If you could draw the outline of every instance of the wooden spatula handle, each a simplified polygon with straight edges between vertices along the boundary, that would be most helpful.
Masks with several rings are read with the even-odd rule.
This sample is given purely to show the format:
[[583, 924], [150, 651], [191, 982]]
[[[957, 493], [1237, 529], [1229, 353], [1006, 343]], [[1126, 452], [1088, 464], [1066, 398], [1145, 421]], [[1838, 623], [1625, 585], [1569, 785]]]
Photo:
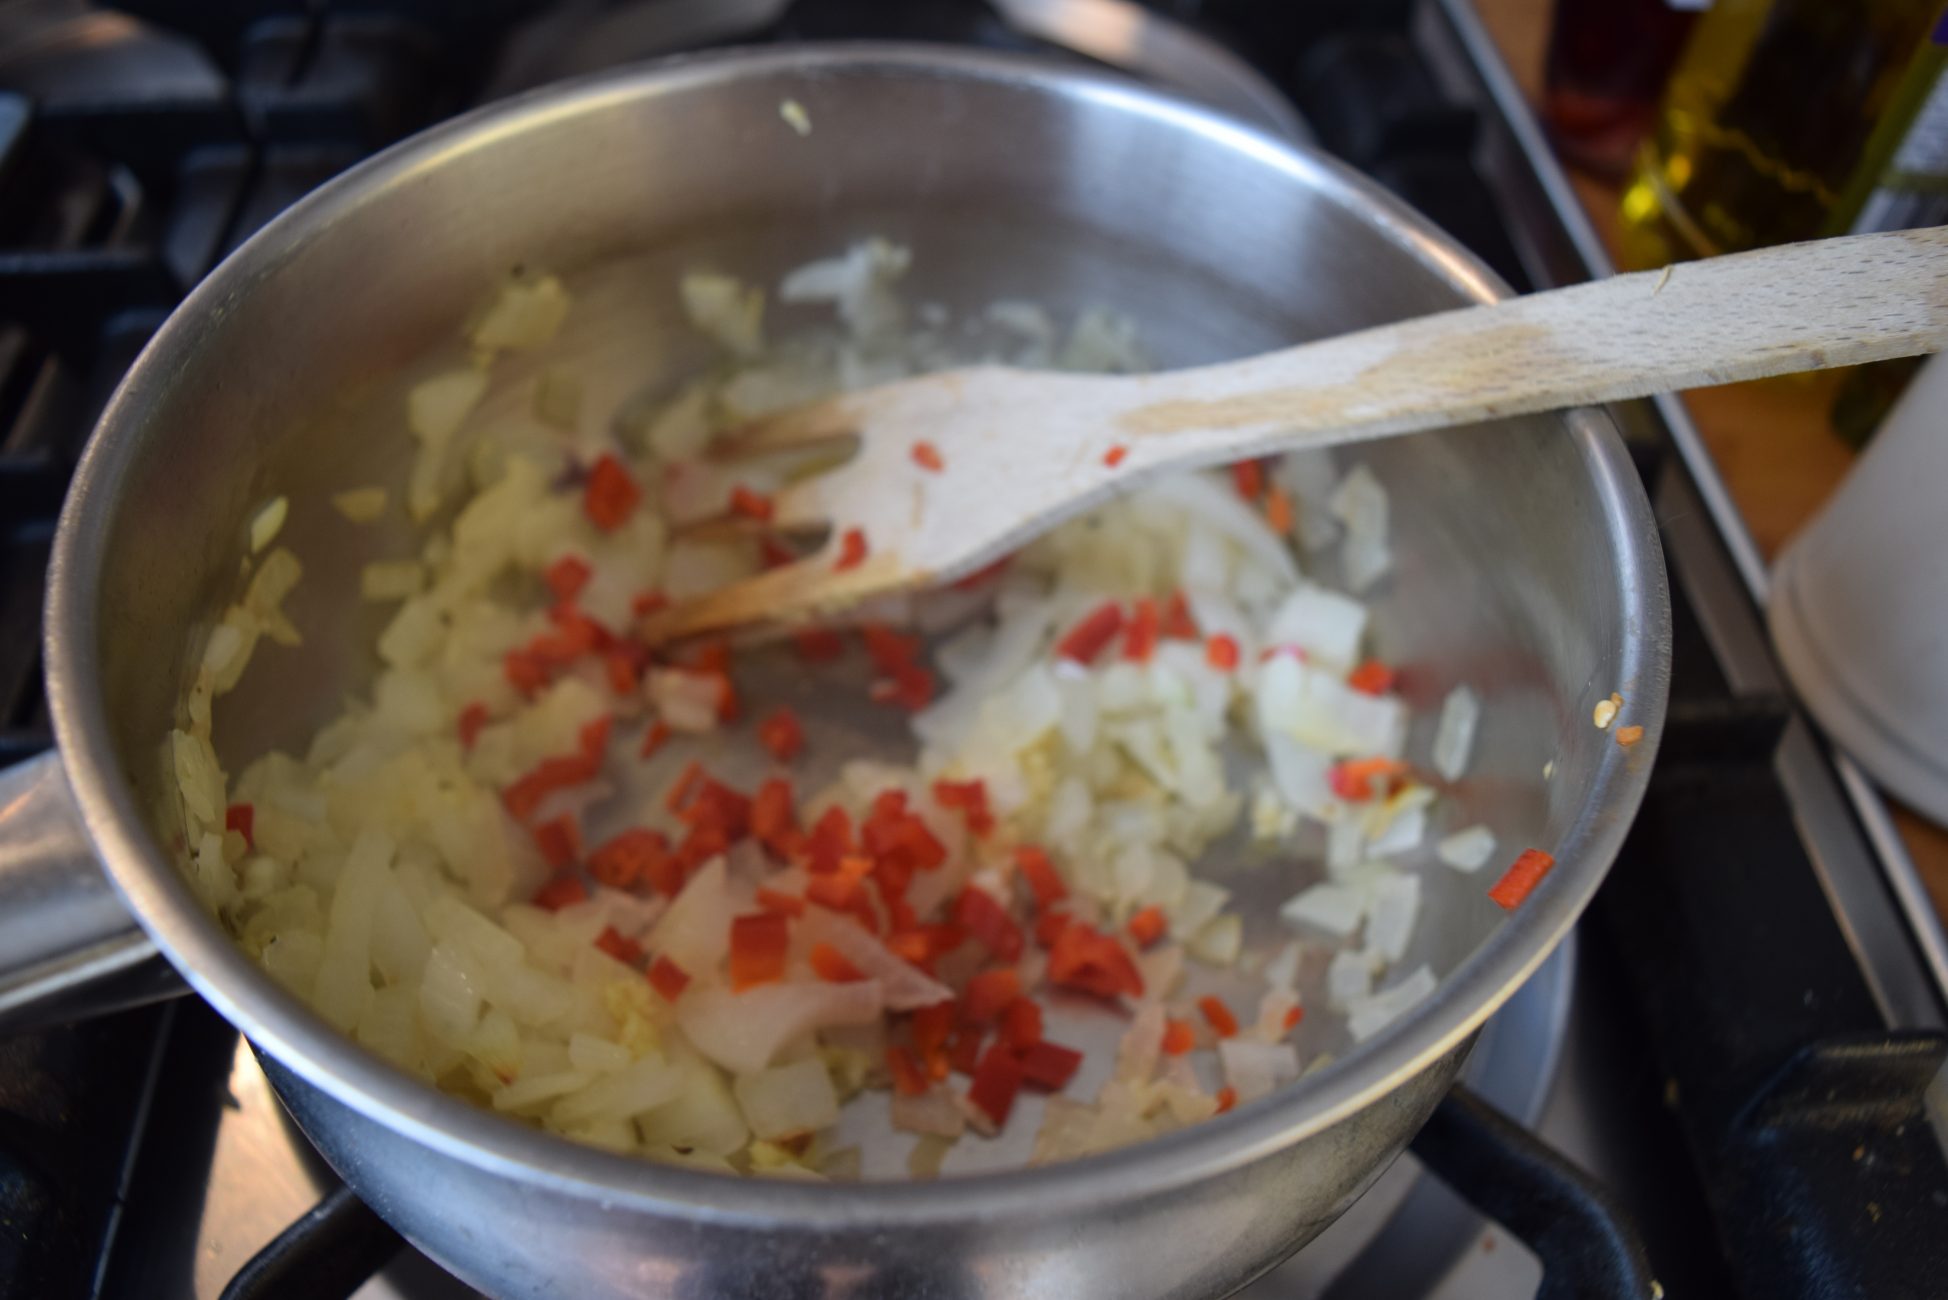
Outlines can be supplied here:
[[1133, 380], [1118, 422], [1147, 459], [1212, 463], [1282, 448], [1393, 433], [1935, 351], [1948, 345], [1948, 226], [1808, 242], [1633, 274], [1383, 326], [1237, 362]]

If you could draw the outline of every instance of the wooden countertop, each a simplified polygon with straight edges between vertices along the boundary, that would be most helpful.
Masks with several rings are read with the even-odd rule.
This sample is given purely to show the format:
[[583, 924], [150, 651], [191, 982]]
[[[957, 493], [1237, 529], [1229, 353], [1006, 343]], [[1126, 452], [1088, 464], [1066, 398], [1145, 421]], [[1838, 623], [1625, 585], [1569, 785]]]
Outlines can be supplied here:
[[[1832, 433], [1826, 417], [1834, 376], [1823, 375], [1697, 390], [1683, 398], [1757, 546], [1768, 561], [1825, 500], [1851, 464], [1853, 452]], [[1540, 102], [1544, 57], [1553, 7], [1551, 0], [1473, 0], [1481, 19], [1507, 60], [1512, 74], [1533, 105]], [[1895, 820], [1944, 920], [1948, 920], [1948, 830], [1896, 802], [1891, 804]], [[1570, 170], [1571, 179], [1598, 231], [1615, 254], [1619, 188], [1616, 182]]]

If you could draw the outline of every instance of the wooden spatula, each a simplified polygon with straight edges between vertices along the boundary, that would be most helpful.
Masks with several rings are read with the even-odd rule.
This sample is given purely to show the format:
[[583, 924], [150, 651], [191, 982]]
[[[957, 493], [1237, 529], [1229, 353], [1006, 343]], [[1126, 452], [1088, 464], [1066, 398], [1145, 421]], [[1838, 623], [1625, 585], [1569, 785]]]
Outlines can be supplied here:
[[753, 624], [783, 624], [828, 617], [865, 598], [951, 580], [981, 568], [1045, 529], [1161, 472], [1510, 416], [1939, 350], [1948, 340], [1948, 227], [1815, 241], [1696, 262], [1414, 319], [1228, 363], [1140, 376], [1077, 375], [982, 367], [927, 375], [794, 408], [732, 434], [723, 450], [735, 456], [799, 449], [851, 435], [858, 452], [836, 468], [793, 483], [774, 498], [773, 528], [831, 530], [823, 548], [801, 560], [658, 613], [646, 630], [659, 639]]

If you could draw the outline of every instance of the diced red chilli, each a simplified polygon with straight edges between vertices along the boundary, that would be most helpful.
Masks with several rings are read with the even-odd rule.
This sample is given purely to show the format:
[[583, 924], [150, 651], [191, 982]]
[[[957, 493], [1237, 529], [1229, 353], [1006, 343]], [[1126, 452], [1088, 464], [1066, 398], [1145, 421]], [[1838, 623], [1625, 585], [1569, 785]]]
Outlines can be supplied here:
[[464, 707], [458, 717], [456, 724], [456, 729], [459, 741], [464, 751], [470, 751], [477, 741], [479, 733], [489, 721], [489, 714], [485, 703], [475, 701]]
[[944, 461], [937, 447], [929, 441], [921, 440], [914, 444], [911, 451], [911, 457], [915, 464], [928, 471], [938, 473], [944, 468]]
[[669, 603], [666, 595], [662, 591], [652, 590], [638, 593], [632, 598], [631, 609], [632, 615], [639, 618], [644, 617], [661, 609]]
[[729, 508], [732, 514], [743, 516], [761, 522], [770, 522], [775, 512], [775, 506], [771, 497], [737, 484], [731, 490], [729, 498]]
[[1019, 1050], [1030, 1047], [1041, 1041], [1043, 1032], [1043, 1016], [1040, 1006], [1027, 997], [1016, 997], [1003, 1008], [998, 1021], [998, 1032], [1002, 1041]]
[[1342, 760], [1332, 765], [1328, 772], [1328, 783], [1334, 794], [1341, 798], [1354, 801], [1364, 801], [1384, 794], [1392, 780], [1407, 773], [1407, 765], [1397, 760], [1382, 758], [1369, 758], [1356, 760]]
[[591, 521], [605, 532], [613, 531], [624, 523], [640, 502], [642, 495], [641, 489], [621, 462], [612, 455], [604, 453], [597, 461], [588, 474], [584, 492], [584, 508]]
[[844, 641], [837, 632], [823, 628], [808, 628], [796, 632], [792, 638], [796, 652], [802, 660], [813, 663], [828, 662], [841, 656], [844, 651]]
[[978, 1068], [985, 1031], [982, 1027], [970, 1024], [963, 1024], [955, 1030], [954, 1035], [947, 1048], [947, 1052], [952, 1070], [970, 1076]]
[[815, 945], [808, 954], [809, 964], [822, 981], [837, 983], [861, 982], [868, 977], [830, 944], [821, 943]]
[[1021, 984], [1019, 975], [1011, 966], [980, 971], [970, 979], [961, 997], [962, 1014], [971, 1023], [986, 1024], [995, 1020], [1006, 1006], [1021, 995]]
[[1226, 672], [1235, 670], [1239, 663], [1240, 651], [1237, 641], [1227, 633], [1215, 633], [1206, 641], [1206, 661], [1212, 667]]
[[815, 873], [827, 873], [839, 871], [843, 861], [854, 853], [857, 846], [850, 817], [842, 807], [835, 805], [826, 810], [813, 826], [808, 840], [809, 856], [808, 868]]
[[767, 912], [740, 916], [732, 921], [729, 968], [733, 992], [780, 979], [784, 973], [789, 944], [789, 917]]
[[1217, 1114], [1224, 1114], [1234, 1108], [1237, 1102], [1237, 1094], [1235, 1088], [1227, 1085], [1221, 1088], [1216, 1095], [1217, 1107]]
[[969, 831], [977, 837], [985, 837], [994, 829], [995, 820], [991, 811], [985, 782], [979, 779], [962, 782], [939, 780], [933, 784], [934, 799], [943, 807], [962, 810]]
[[225, 813], [225, 831], [235, 831], [243, 837], [247, 849], [254, 851], [254, 805], [249, 803], [238, 803], [227, 806]]
[[758, 726], [758, 739], [779, 762], [789, 762], [802, 752], [805, 739], [803, 729], [795, 713], [787, 707], [780, 707]]
[[1127, 926], [1128, 932], [1139, 947], [1147, 948], [1157, 942], [1167, 930], [1167, 919], [1159, 905], [1149, 905], [1131, 916]]
[[1124, 617], [1121, 605], [1110, 600], [1099, 606], [1068, 632], [1056, 645], [1055, 651], [1057, 658], [1067, 658], [1086, 665], [1105, 649], [1123, 627]]
[[1048, 964], [1048, 977], [1051, 983], [1101, 997], [1141, 996], [1144, 987], [1141, 975], [1130, 956], [1113, 937], [1100, 933], [1082, 922], [1070, 919], [1052, 939]]
[[841, 535], [839, 554], [834, 565], [835, 570], [844, 571], [856, 568], [864, 562], [868, 554], [868, 542], [862, 529], [854, 527], [845, 530]]
[[987, 1049], [974, 1073], [967, 1099], [991, 1119], [996, 1126], [1004, 1126], [1024, 1079], [1023, 1065], [1007, 1044], [997, 1041]]
[[1237, 1020], [1228, 1007], [1219, 999], [1213, 996], [1206, 996], [1198, 1000], [1198, 1008], [1213, 1031], [1220, 1038], [1231, 1038], [1237, 1034], [1239, 1027]]
[[650, 725], [645, 731], [638, 753], [639, 758], [647, 759], [655, 754], [668, 742], [672, 735], [671, 730], [667, 724], [659, 720]]
[[1044, 1040], [1031, 1045], [1019, 1053], [1019, 1060], [1025, 1082], [1043, 1090], [1059, 1091], [1066, 1087], [1079, 1068], [1083, 1058], [1081, 1052]]
[[1052, 949], [1071, 923], [1071, 918], [1062, 912], [1044, 910], [1036, 920], [1034, 927], [1035, 943], [1046, 949]]
[[644, 954], [640, 944], [617, 931], [611, 926], [605, 928], [595, 941], [595, 946], [616, 960], [633, 966], [642, 960]]
[[1263, 467], [1258, 460], [1247, 460], [1234, 463], [1231, 468], [1235, 488], [1240, 496], [1248, 502], [1256, 503], [1263, 493], [1264, 485]]
[[957, 1003], [951, 999], [914, 1010], [909, 1021], [909, 1030], [916, 1049], [927, 1059], [944, 1052], [954, 1029], [958, 1013]]
[[533, 828], [533, 838], [544, 859], [550, 867], [560, 870], [575, 864], [580, 858], [582, 846], [579, 826], [574, 816], [565, 814]]
[[1504, 910], [1513, 911], [1522, 904], [1555, 865], [1553, 856], [1543, 851], [1531, 848], [1523, 851], [1495, 885], [1489, 891], [1489, 897]]
[[1135, 662], [1147, 662], [1154, 654], [1159, 637], [1161, 622], [1160, 612], [1154, 599], [1144, 596], [1133, 603], [1131, 616], [1126, 626], [1123, 653], [1124, 660]]
[[645, 828], [634, 828], [622, 832], [599, 846], [588, 857], [589, 872], [598, 882], [616, 889], [628, 889], [647, 876], [656, 861], [669, 855], [668, 840], [661, 833]]
[[532, 905], [547, 911], [555, 911], [572, 903], [584, 901], [588, 898], [588, 890], [583, 881], [573, 873], [565, 872], [549, 880], [531, 899]]
[[1020, 928], [995, 899], [980, 888], [970, 885], [962, 889], [956, 901], [952, 919], [1001, 962], [1012, 962], [1019, 957], [1023, 944]]
[[1128, 452], [1127, 446], [1120, 444], [1109, 447], [1102, 458], [1104, 466], [1113, 469], [1118, 467], [1127, 456]]
[[1199, 633], [1196, 623], [1190, 611], [1186, 597], [1181, 590], [1175, 590], [1172, 594], [1165, 608], [1160, 631], [1163, 637], [1169, 639], [1196, 639]]
[[767, 912], [795, 918], [804, 915], [806, 908], [806, 901], [801, 897], [766, 887], [759, 887], [755, 894], [755, 901], [760, 908]]
[[655, 989], [666, 1001], [675, 1002], [690, 982], [690, 975], [667, 956], [659, 955], [650, 963], [646, 973], [647, 979]]
[[584, 559], [572, 554], [566, 554], [555, 560], [544, 572], [544, 580], [555, 600], [564, 603], [573, 601], [586, 585], [592, 575], [592, 568]]
[[1304, 1018], [1304, 1011], [1302, 1007], [1294, 1006], [1287, 1011], [1283, 1019], [1283, 1029], [1288, 1033], [1297, 1027]]
[[1378, 660], [1368, 659], [1361, 663], [1348, 675], [1347, 684], [1351, 689], [1364, 694], [1375, 696], [1383, 695], [1393, 688], [1397, 676], [1393, 670]]
[[927, 1074], [915, 1057], [911, 1049], [901, 1044], [890, 1044], [886, 1050], [886, 1062], [895, 1092], [900, 1095], [912, 1097], [924, 1094], [930, 1086]]
[[1035, 845], [1023, 845], [1016, 848], [1015, 860], [1017, 868], [1026, 880], [1039, 908], [1045, 909], [1069, 896], [1067, 888], [1045, 851]]
[[1186, 1054], [1194, 1048], [1196, 1039], [1194, 1027], [1186, 1021], [1171, 1019], [1166, 1021], [1165, 1029], [1162, 1041], [1162, 1050], [1164, 1054], [1174, 1056]]
[[1280, 487], [1273, 485], [1266, 490], [1264, 504], [1267, 525], [1278, 535], [1282, 537], [1291, 534], [1295, 521], [1295, 511], [1290, 496]]
[[690, 803], [701, 784], [706, 778], [704, 770], [700, 761], [692, 760], [682, 771], [665, 796], [664, 805], [667, 810], [680, 813]]

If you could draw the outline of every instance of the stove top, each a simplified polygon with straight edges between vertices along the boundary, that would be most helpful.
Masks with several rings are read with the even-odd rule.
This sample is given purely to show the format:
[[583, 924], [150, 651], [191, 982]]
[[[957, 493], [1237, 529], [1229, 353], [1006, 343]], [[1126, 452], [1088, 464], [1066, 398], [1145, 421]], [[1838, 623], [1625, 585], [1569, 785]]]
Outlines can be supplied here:
[[[1579, 1295], [1584, 1266], [1633, 1222], [1668, 1293], [1759, 1297], [1932, 1294], [1948, 1268], [1948, 1074], [1943, 1072], [1948, 951], [1873, 793], [1797, 714], [1772, 665], [1755, 611], [1764, 572], [1677, 402], [1617, 408], [1663, 524], [1677, 622], [1671, 714], [1651, 792], [1623, 855], [1578, 934], [1489, 1026], [1466, 1082], [1547, 1148], [1455, 1109], [1416, 1144], [1442, 1179], [1407, 1156], [1330, 1232], [1247, 1291], [1253, 1297]], [[976, 42], [1104, 63], [1204, 100], [1265, 130], [1317, 143], [1395, 189], [1522, 290], [1608, 273], [1600, 249], [1465, 0], [1154, 0], [578, 0], [545, 6], [532, 0], [136, 0], [106, 8], [65, 0], [0, 0], [0, 764], [31, 756], [50, 743], [39, 683], [38, 619], [49, 540], [69, 471], [108, 391], [168, 310], [216, 261], [300, 194], [394, 139], [470, 105], [569, 74], [708, 45], [864, 36]], [[284, 1118], [246, 1046], [202, 1003], [184, 1000], [0, 1040], [0, 1293], [39, 1296], [359, 1295], [366, 1300], [471, 1294], [422, 1257], [394, 1249], [342, 1196], [301, 1218], [339, 1185]], [[299, 1221], [280, 1257], [245, 1265]]]

